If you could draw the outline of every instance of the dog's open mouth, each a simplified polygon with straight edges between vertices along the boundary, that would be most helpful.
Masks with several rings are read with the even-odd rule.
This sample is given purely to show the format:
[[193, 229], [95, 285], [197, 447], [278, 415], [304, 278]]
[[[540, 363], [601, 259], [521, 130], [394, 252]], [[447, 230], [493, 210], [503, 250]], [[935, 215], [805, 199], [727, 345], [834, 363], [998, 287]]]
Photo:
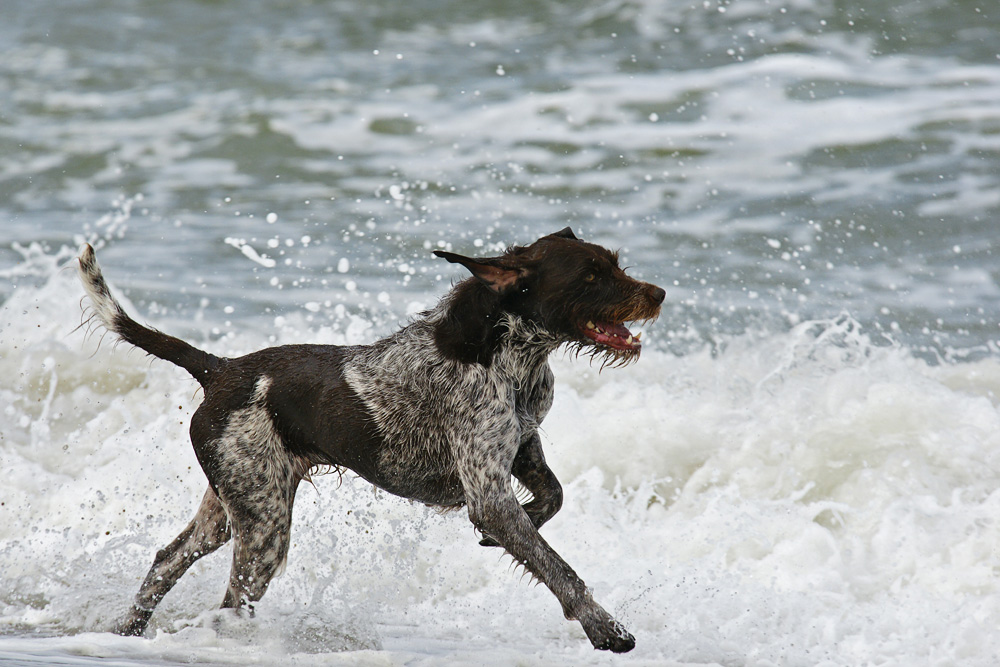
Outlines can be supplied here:
[[604, 322], [598, 322], [588, 321], [582, 328], [583, 334], [598, 345], [618, 350], [630, 352], [638, 352], [641, 348], [640, 334], [633, 335], [624, 324], [611, 324]]

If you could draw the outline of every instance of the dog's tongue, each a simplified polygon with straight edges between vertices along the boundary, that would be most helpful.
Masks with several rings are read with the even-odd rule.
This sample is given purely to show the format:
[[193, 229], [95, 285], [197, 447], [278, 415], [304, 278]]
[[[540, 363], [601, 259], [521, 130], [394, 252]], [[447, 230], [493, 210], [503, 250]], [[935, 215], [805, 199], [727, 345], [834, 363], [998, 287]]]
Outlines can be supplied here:
[[584, 334], [599, 344], [619, 350], [637, 350], [641, 348], [641, 343], [638, 336], [633, 336], [629, 330], [622, 324], [610, 324], [603, 322], [588, 322], [583, 329]]

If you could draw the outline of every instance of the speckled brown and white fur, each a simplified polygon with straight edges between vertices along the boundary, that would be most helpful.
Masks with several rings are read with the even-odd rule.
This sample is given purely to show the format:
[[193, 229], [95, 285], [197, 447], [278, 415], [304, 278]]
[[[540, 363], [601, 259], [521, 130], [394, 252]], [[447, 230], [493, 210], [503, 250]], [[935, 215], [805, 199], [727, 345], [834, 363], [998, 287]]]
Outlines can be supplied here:
[[[563, 343], [619, 364], [637, 359], [640, 347], [621, 322], [655, 318], [665, 294], [660, 288], [626, 277], [609, 250], [578, 240], [568, 228], [523, 247], [513, 247], [500, 257], [474, 259], [448, 253], [436, 253], [469, 269], [474, 277], [456, 285], [436, 307], [398, 332], [367, 346], [293, 345], [267, 349], [234, 359], [217, 357], [132, 321], [109, 292], [91, 247], [85, 247], [80, 259], [80, 274], [92, 304], [92, 318], [125, 341], [187, 369], [205, 388], [205, 399], [191, 420], [191, 440], [210, 485], [193, 520], [171, 544], [159, 551], [130, 611], [114, 628], [121, 634], [142, 635], [157, 603], [196, 560], [233, 539], [234, 549], [230, 579], [222, 607], [241, 608], [259, 600], [287, 558], [294, 495], [300, 481], [319, 466], [349, 469], [375, 485], [400, 496], [443, 507], [465, 507], [485, 546], [501, 546], [556, 595], [567, 618], [578, 620], [595, 647], [624, 653], [634, 646], [634, 638], [593, 599], [583, 581], [537, 532], [562, 506], [562, 488], [544, 460], [537, 428], [552, 405], [553, 377], [546, 358]], [[532, 496], [523, 506], [513, 490], [512, 475]]]

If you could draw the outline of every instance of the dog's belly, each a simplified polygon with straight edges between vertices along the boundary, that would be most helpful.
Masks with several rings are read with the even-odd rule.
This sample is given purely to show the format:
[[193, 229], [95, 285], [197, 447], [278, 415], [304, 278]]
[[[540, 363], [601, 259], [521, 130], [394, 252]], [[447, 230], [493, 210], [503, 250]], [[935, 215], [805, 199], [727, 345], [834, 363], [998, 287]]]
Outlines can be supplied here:
[[[324, 453], [327, 462], [351, 469], [372, 484], [392, 494], [424, 503], [445, 506], [459, 506], [465, 503], [464, 491], [450, 449], [442, 443], [438, 444], [427, 434], [413, 431], [404, 440], [385, 433], [377, 427], [366, 407], [354, 396], [344, 395], [341, 399], [341, 419], [320, 430], [321, 437], [316, 441], [316, 448]], [[347, 414], [352, 415], [350, 419], [342, 419]]]
[[455, 470], [435, 469], [424, 466], [406, 468], [396, 465], [388, 465], [379, 470], [377, 479], [369, 479], [373, 484], [395, 495], [427, 504], [448, 507], [457, 507], [465, 504], [465, 497], [462, 484]]
[[316, 449], [323, 454], [323, 462], [350, 469], [372, 484], [392, 494], [423, 503], [450, 507], [463, 505], [465, 501], [463, 486], [449, 454], [441, 457], [440, 452], [429, 452], [424, 449], [388, 442], [377, 435], [369, 433], [364, 437], [345, 439], [343, 433], [339, 432], [318, 443]]

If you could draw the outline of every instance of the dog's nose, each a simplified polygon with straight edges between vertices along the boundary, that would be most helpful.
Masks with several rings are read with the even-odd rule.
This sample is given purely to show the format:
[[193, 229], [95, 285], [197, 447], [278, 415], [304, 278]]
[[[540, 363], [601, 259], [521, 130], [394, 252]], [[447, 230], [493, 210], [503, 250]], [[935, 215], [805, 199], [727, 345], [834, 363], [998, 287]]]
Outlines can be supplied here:
[[651, 299], [658, 305], [662, 304], [665, 299], [666, 294], [665, 290], [659, 287], [654, 286], [650, 294]]

